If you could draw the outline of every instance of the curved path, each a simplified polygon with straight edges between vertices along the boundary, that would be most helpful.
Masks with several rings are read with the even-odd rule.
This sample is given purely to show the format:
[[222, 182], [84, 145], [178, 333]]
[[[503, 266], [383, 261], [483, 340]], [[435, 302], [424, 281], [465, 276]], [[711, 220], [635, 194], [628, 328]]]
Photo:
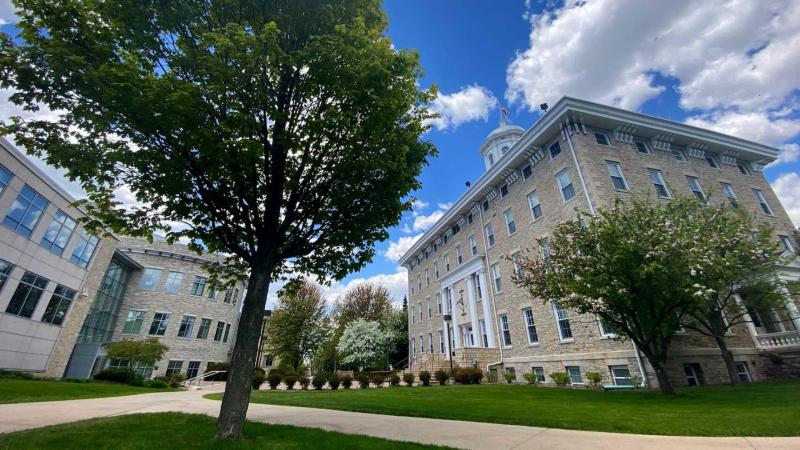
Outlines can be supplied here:
[[[473, 449], [582, 449], [591, 448], [620, 450], [625, 449], [687, 448], [698, 449], [800, 449], [800, 438], [728, 437], [691, 437], [624, 434], [556, 429], [448, 420], [394, 416], [299, 407], [251, 404], [248, 413], [248, 420], [260, 422], [318, 428], [352, 434], [360, 434], [389, 439]], [[161, 412], [175, 412], [196, 413], [216, 416], [221, 402], [201, 398], [206, 394], [221, 390], [224, 386], [218, 385], [198, 390], [135, 395], [94, 399], [12, 404], [0, 405], [0, 433], [10, 432], [88, 419], [138, 413]]]

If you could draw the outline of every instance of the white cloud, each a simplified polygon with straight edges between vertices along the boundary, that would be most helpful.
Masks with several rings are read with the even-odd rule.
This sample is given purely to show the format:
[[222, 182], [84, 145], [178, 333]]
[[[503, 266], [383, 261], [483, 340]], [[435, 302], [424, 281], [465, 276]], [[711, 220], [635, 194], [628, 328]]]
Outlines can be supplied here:
[[790, 143], [782, 146], [781, 151], [777, 160], [767, 166], [768, 167], [773, 167], [781, 164], [795, 162], [800, 160], [800, 144], [794, 143]]
[[414, 231], [425, 231], [437, 222], [444, 214], [444, 210], [437, 210], [427, 215], [418, 215], [414, 220], [412, 227]]
[[17, 22], [18, 18], [15, 14], [16, 9], [13, 5], [10, 0], [0, 0], [0, 25], [3, 25]]
[[437, 129], [441, 130], [457, 127], [463, 123], [480, 119], [486, 121], [491, 110], [497, 107], [498, 102], [493, 93], [485, 88], [477, 85], [473, 85], [451, 94], [441, 94], [431, 103], [431, 109], [441, 116], [430, 121]]
[[330, 286], [322, 286], [323, 293], [326, 297], [329, 303], [331, 303], [341, 296], [348, 290], [360, 283], [367, 282], [379, 285], [388, 289], [396, 305], [401, 305], [403, 297], [407, 295], [407, 271], [401, 267], [396, 267], [395, 272], [386, 274], [379, 274], [367, 277], [361, 277], [352, 279], [345, 283], [338, 282], [334, 283]]
[[787, 119], [772, 117], [767, 113], [755, 112], [744, 113], [730, 111], [723, 113], [716, 113], [691, 117], [686, 120], [687, 124], [714, 130], [719, 132], [765, 144], [777, 146], [800, 133], [800, 119]]
[[395, 241], [390, 242], [388, 248], [383, 254], [388, 260], [396, 262], [401, 258], [403, 254], [411, 248], [415, 244], [418, 239], [422, 237], [423, 233], [412, 236], [404, 236]]
[[800, 226], [800, 175], [796, 172], [791, 172], [779, 176], [772, 184], [773, 189], [783, 205], [795, 226]]

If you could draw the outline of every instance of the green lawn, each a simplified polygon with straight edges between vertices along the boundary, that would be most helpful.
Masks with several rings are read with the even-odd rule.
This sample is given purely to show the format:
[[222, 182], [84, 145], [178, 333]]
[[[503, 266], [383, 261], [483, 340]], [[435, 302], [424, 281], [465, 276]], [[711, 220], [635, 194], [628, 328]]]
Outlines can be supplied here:
[[17, 379], [0, 379], [0, 404], [68, 400], [120, 396], [145, 393], [164, 392], [171, 389], [154, 389], [107, 383], [81, 383], [58, 381], [25, 380]]
[[[682, 389], [676, 397], [670, 398], [653, 391], [604, 392], [579, 389], [563, 389], [514, 385], [403, 387], [361, 390], [317, 391], [300, 392], [268, 391], [253, 393], [251, 402], [387, 414], [557, 428], [645, 434], [709, 436], [800, 436], [800, 382], [781, 382], [738, 386], [722, 386]], [[207, 396], [219, 400], [221, 394]]]
[[240, 441], [219, 441], [214, 438], [215, 428], [215, 419], [207, 416], [176, 413], [157, 413], [119, 416], [111, 418], [97, 419], [0, 435], [0, 449], [22, 448], [31, 449], [100, 449], [166, 449], [181, 448], [204, 449], [249, 449], [253, 448], [290, 449], [426, 449], [441, 448], [313, 429], [248, 422], [245, 427], [245, 439]]

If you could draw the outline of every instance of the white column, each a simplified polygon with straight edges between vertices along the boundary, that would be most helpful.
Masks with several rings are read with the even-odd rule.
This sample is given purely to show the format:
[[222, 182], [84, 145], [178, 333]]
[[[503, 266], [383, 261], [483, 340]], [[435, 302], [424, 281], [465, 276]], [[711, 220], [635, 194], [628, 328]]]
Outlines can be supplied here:
[[794, 300], [785, 286], [783, 292], [787, 299], [787, 308], [792, 320], [794, 326], [796, 331], [800, 332], [800, 314]]
[[482, 294], [483, 315], [486, 328], [488, 345], [491, 348], [496, 346], [494, 339], [494, 334], [493, 330], [495, 317], [492, 316], [490, 312], [489, 301], [489, 292], [485, 280], [485, 274], [484, 270], [480, 270], [477, 274], [478, 280]]
[[447, 353], [447, 358], [448, 360], [452, 358], [452, 351], [448, 334], [448, 322], [443, 319], [443, 332], [442, 337], [445, 341], [445, 349]]
[[477, 343], [477, 347], [482, 347], [482, 341], [478, 335], [479, 331], [479, 328], [475, 298], [473, 283], [474, 274], [470, 274], [465, 279], [467, 286], [467, 293], [470, 311], [472, 326], [472, 340]]
[[461, 342], [461, 335], [459, 325], [457, 322], [457, 317], [455, 305], [457, 301], [454, 297], [455, 292], [451, 285], [450, 289], [451, 303], [453, 307], [451, 311], [455, 345], [455, 349], [465, 347]]

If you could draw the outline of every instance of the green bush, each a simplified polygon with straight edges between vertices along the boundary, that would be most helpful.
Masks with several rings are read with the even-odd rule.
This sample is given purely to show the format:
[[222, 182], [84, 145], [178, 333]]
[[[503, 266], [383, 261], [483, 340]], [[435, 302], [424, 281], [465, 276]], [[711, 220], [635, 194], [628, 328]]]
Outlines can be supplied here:
[[159, 379], [153, 379], [155, 380], [151, 380], [148, 384], [148, 387], [158, 389], [164, 389], [168, 387], [168, 383], [166, 381]]
[[324, 373], [320, 372], [315, 375], [314, 376], [311, 383], [313, 386], [315, 390], [321, 390], [324, 386], [327, 381], [326, 377]]
[[34, 379], [33, 375], [29, 374], [30, 373], [12, 371], [0, 370], [0, 379], [19, 379], [32, 380]]
[[260, 370], [255, 370], [253, 375], [252, 384], [252, 389], [256, 391], [260, 389], [261, 385], [267, 380], [267, 378], [263, 370], [259, 371]]
[[352, 385], [353, 381], [353, 377], [350, 375], [343, 375], [341, 378], [341, 383], [345, 390], [346, 389], [350, 389]]
[[446, 385], [448, 380], [450, 376], [448, 372], [442, 369], [440, 369], [436, 371], [435, 370], [434, 377], [438, 382], [441, 385]]
[[285, 383], [287, 390], [293, 390], [295, 384], [298, 380], [298, 379], [297, 375], [293, 373], [288, 373], [290, 374], [285, 375], [283, 379], [284, 384]]
[[554, 372], [549, 375], [553, 382], [559, 387], [564, 387], [570, 383], [571, 379], [569, 375], [565, 372]]
[[486, 374], [486, 379], [488, 383], [493, 383], [496, 381], [494, 375], [490, 372]]
[[509, 372], [505, 372], [504, 374], [504, 378], [508, 384], [510, 384], [514, 383], [516, 379], [516, 375], [513, 373]]
[[395, 373], [392, 373], [390, 377], [390, 385], [394, 387], [399, 386], [401, 380], [400, 376]]
[[589, 381], [589, 386], [596, 389], [599, 389], [604, 378], [603, 374], [596, 372], [587, 372], [585, 375], [587, 380]]
[[277, 368], [272, 369], [269, 371], [269, 375], [276, 374], [274, 375], [280, 376], [281, 380], [285, 376], [291, 372], [287, 370], [284, 368], [279, 367]]
[[363, 372], [357, 372], [355, 375], [355, 379], [359, 384], [360, 388], [364, 389], [369, 387], [369, 375], [365, 372], [361, 371]]
[[419, 379], [423, 386], [430, 386], [431, 377], [431, 373], [428, 371], [421, 371], [419, 374]]
[[404, 373], [403, 376], [403, 380], [408, 387], [412, 387], [414, 382], [414, 375], [410, 373]]
[[307, 390], [309, 385], [311, 381], [307, 376], [303, 375], [299, 375], [298, 378], [298, 382], [300, 385], [302, 390]]
[[386, 378], [384, 374], [376, 372], [370, 375], [370, 380], [375, 386], [379, 388], [383, 386], [384, 383]]
[[225, 371], [225, 373], [216, 374], [204, 379], [204, 380], [209, 381], [227, 381], [228, 374], [230, 371], [230, 364], [226, 362], [209, 362], [207, 365], [206, 373], [214, 371]]
[[526, 382], [531, 385], [535, 385], [538, 383], [538, 379], [536, 375], [532, 372], [525, 372], [527, 373], [523, 373], [523, 377]]
[[93, 376], [93, 379], [100, 381], [105, 381], [114, 383], [127, 384], [131, 381], [130, 378], [130, 373], [127, 369], [123, 368], [108, 368], [100, 371]]
[[269, 375], [267, 377], [267, 381], [270, 387], [270, 389], [275, 390], [279, 386], [281, 382], [283, 377], [283, 373], [275, 373], [274, 370], [270, 371]]
[[483, 373], [480, 369], [476, 368], [460, 368], [456, 370], [455, 377], [455, 381], [460, 384], [479, 384], [483, 377]]
[[184, 374], [180, 373], [172, 373], [169, 377], [169, 386], [173, 388], [177, 388], [180, 387], [182, 382], [186, 380], [186, 376]]
[[337, 373], [330, 373], [327, 377], [328, 383], [331, 390], [337, 390], [340, 385], [340, 379]]
[[138, 376], [134, 376], [130, 381], [129, 385], [136, 387], [143, 387], [147, 386], [145, 381], [142, 377]]

